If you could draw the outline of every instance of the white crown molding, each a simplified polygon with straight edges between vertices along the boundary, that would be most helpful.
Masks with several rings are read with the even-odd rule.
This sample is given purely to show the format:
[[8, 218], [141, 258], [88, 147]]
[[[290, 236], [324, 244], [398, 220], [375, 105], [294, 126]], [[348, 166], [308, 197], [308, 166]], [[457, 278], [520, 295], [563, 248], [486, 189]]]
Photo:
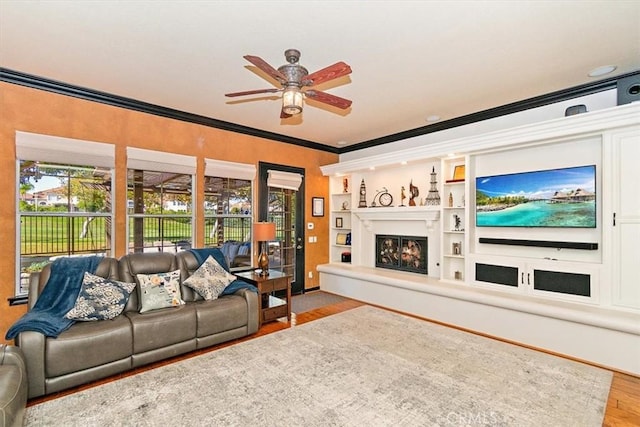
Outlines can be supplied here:
[[640, 101], [610, 108], [513, 128], [457, 139], [430, 144], [424, 146], [349, 160], [320, 167], [324, 176], [344, 174], [370, 169], [372, 167], [381, 167], [398, 164], [404, 161], [410, 162], [447, 157], [448, 153], [454, 152], [458, 154], [472, 154], [487, 151], [557, 141], [567, 137], [572, 138], [599, 133], [608, 130], [640, 124]]

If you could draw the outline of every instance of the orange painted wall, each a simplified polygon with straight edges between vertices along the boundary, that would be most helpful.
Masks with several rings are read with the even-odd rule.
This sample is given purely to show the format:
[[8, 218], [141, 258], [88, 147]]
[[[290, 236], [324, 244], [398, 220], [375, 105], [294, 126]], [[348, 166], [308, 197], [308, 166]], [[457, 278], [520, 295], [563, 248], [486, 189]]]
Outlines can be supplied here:
[[[16, 195], [15, 130], [114, 144], [116, 148], [116, 209], [115, 216], [116, 230], [115, 257], [125, 255], [126, 199], [126, 150], [128, 146], [190, 155], [198, 158], [198, 176], [202, 175], [205, 157], [214, 159], [255, 164], [261, 161], [305, 168], [306, 222], [312, 221], [316, 224], [312, 235], [318, 235], [318, 243], [306, 245], [305, 252], [306, 271], [314, 271], [314, 279], [305, 278], [305, 288], [318, 287], [317, 265], [328, 262], [328, 214], [321, 218], [311, 217], [311, 196], [328, 197], [329, 187], [327, 177], [322, 176], [319, 166], [338, 162], [338, 155], [325, 152], [161, 117], [11, 84], [0, 82], [0, 181], [2, 190], [0, 194], [0, 238], [4, 254], [0, 259], [0, 341], [4, 340], [7, 328], [26, 311], [26, 306], [9, 306], [7, 299], [14, 296], [16, 239]], [[196, 218], [196, 236], [202, 235], [203, 211], [198, 211]], [[198, 180], [198, 191], [202, 192], [202, 181]], [[196, 240], [196, 246], [202, 244]]]

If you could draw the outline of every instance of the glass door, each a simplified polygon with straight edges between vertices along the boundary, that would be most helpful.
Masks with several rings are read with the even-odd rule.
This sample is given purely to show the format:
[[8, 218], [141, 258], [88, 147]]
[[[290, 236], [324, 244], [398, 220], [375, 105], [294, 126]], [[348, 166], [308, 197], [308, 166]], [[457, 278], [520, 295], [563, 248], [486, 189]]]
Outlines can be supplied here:
[[276, 239], [268, 244], [268, 252], [270, 269], [281, 271], [292, 276], [292, 294], [302, 293], [304, 289], [304, 193], [304, 169], [282, 165], [260, 162], [259, 167], [260, 182], [259, 187], [259, 220], [276, 223]]

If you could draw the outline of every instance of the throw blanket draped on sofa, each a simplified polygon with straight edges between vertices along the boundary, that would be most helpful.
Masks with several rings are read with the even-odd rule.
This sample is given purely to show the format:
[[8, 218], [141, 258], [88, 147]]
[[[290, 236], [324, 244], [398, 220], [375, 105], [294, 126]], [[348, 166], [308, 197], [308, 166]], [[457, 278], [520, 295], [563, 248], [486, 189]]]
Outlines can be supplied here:
[[21, 331], [37, 331], [49, 337], [56, 337], [76, 322], [63, 317], [74, 305], [81, 288], [83, 277], [85, 272], [95, 273], [96, 269], [102, 258], [98, 256], [61, 258], [55, 260], [51, 266], [51, 274], [48, 281], [33, 308], [19, 319], [8, 330], [5, 339], [14, 339]]
[[[202, 248], [200, 249], [190, 249], [200, 265], [210, 256], [211, 256], [229, 273], [229, 268], [226, 262], [224, 254], [217, 248]], [[257, 293], [258, 289], [254, 286], [238, 279], [236, 279], [227, 286], [220, 295], [230, 295], [241, 289], [247, 289]]]

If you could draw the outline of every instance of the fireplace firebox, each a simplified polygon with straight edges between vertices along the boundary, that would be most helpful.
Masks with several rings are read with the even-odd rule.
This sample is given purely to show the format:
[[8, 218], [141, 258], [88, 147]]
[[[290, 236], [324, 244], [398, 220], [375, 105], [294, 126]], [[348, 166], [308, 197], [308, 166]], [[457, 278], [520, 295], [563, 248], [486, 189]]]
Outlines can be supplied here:
[[381, 235], [376, 235], [376, 249], [375, 266], [377, 267], [424, 274], [428, 273], [427, 252], [428, 254], [427, 236]]

